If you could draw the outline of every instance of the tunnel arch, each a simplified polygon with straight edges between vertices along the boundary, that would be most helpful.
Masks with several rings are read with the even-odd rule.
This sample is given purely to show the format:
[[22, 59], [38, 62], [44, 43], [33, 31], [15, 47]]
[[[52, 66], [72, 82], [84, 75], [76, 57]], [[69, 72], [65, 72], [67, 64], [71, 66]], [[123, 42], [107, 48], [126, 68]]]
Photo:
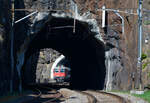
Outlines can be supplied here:
[[71, 68], [72, 68], [71, 73], [71, 79], [70, 84], [71, 82], [71, 88], [76, 89], [103, 89], [104, 87], [105, 76], [106, 72], [105, 63], [105, 52], [104, 43], [96, 38], [95, 37], [96, 33], [91, 31], [92, 27], [88, 23], [77, 20], [76, 23], [75, 33], [73, 33], [73, 27], [74, 19], [70, 18], [60, 18], [56, 17], [58, 18], [52, 18], [45, 23], [44, 25], [32, 40], [29, 45], [27, 50], [25, 54], [25, 62], [29, 60], [28, 59], [34, 52], [43, 48], [52, 48], [58, 51], [64, 55], [70, 62]]

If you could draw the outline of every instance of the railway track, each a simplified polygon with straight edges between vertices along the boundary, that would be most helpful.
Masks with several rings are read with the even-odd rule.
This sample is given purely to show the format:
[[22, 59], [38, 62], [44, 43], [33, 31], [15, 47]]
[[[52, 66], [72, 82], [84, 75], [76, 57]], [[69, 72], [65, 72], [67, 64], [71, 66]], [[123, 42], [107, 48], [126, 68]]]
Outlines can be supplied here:
[[20, 103], [130, 103], [123, 98], [117, 95], [102, 91], [96, 91], [92, 90], [80, 91], [67, 89], [63, 88], [65, 89], [59, 89], [61, 88], [54, 89], [52, 85], [52, 87], [43, 85], [39, 85], [37, 86], [38, 85], [31, 87], [34, 88], [34, 92], [36, 89], [36, 92], [32, 99], [31, 99]]
[[77, 92], [87, 96], [88, 100], [88, 103], [97, 103], [97, 100], [95, 96], [94, 98], [94, 96], [90, 94], [85, 92], [77, 91]]
[[64, 88], [65, 89], [60, 89], [60, 93], [65, 97], [65, 101], [63, 102], [59, 102], [62, 103], [96, 103], [97, 100], [96, 99], [94, 96], [88, 93], [86, 93], [82, 91], [76, 90], [72, 90]]
[[[64, 102], [61, 103], [130, 103], [130, 102], [121, 97], [117, 95], [102, 91], [98, 91], [88, 90], [84, 91], [68, 90], [62, 90], [65, 91], [67, 94], [68, 96], [69, 97], [65, 96], [67, 100], [67, 98], [69, 99]], [[70, 98], [70, 97], [77, 98], [75, 99], [69, 100]], [[79, 99], [81, 101], [76, 101]], [[62, 94], [66, 94], [64, 93], [62, 92]], [[70, 91], [70, 95], [69, 93]]]
[[62, 98], [62, 94], [57, 91], [57, 89], [54, 89], [50, 87], [41, 85], [32, 85], [30, 88], [31, 91], [32, 89], [33, 93], [32, 95], [28, 95], [32, 97], [32, 98], [25, 100], [22, 102], [20, 103], [56, 103], [60, 102], [59, 99]]
[[130, 103], [123, 98], [117, 95], [102, 91], [98, 91], [88, 90], [83, 92], [93, 95], [96, 99], [97, 101], [94, 103]]

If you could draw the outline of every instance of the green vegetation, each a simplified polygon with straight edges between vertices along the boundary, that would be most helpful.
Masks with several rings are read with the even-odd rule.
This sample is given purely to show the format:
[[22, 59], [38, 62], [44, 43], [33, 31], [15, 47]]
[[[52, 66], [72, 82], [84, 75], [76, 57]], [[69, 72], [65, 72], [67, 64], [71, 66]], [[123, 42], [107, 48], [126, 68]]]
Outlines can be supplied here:
[[150, 88], [150, 84], [148, 84], [147, 87]]
[[[150, 103], [150, 89], [149, 91], [145, 91], [144, 94], [140, 95], [136, 94], [131, 94], [131, 95], [142, 99], [149, 102]], [[124, 94], [130, 94], [130, 92], [128, 91], [123, 91], [113, 90], [110, 92], [116, 92]]]
[[[142, 56], [141, 60], [142, 58], [142, 61], [148, 58], [147, 54], [144, 53], [143, 52], [141, 58]], [[145, 69], [146, 68], [149, 63], [150, 65], [150, 62], [147, 62], [142, 64], [142, 69]]]
[[146, 68], [149, 63], [150, 65], [150, 62], [147, 62], [142, 65], [142, 69], [145, 69], [145, 66]]
[[144, 25], [150, 25], [150, 20], [145, 20], [144, 23]]
[[147, 58], [147, 54], [142, 53], [142, 59], [141, 57], [142, 61]]
[[138, 95], [136, 94], [132, 95], [143, 99], [149, 102], [150, 103], [150, 91], [146, 91], [143, 95]]
[[112, 92], [116, 92], [126, 94], [130, 94], [130, 92], [128, 91], [124, 91], [114, 90], [109, 91]]

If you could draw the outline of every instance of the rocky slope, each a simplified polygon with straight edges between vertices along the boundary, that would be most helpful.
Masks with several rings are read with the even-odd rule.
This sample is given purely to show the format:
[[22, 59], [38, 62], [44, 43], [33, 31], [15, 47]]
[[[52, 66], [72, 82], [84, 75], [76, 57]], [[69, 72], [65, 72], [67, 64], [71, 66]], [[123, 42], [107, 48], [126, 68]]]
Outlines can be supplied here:
[[[150, 18], [149, 20], [150, 16], [149, 12], [146, 11], [142, 14], [144, 15], [143, 22], [143, 55], [142, 53], [143, 57], [142, 64], [143, 64], [142, 71], [143, 71], [142, 75], [142, 79], [143, 81], [144, 87], [146, 87], [150, 85], [150, 64], [149, 66], [150, 62], [150, 48], [149, 50], [150, 46], [150, 41], [149, 43], [150, 35]], [[148, 5], [148, 0], [147, 2], [144, 6], [145, 9], [149, 9], [147, 5]]]
[[51, 72], [50, 67], [51, 69], [52, 65], [55, 61], [60, 55], [60, 53], [52, 49], [46, 48], [44, 49], [39, 50], [41, 51], [37, 51], [30, 56], [30, 58], [28, 58], [23, 68], [24, 69], [22, 73], [22, 74], [24, 78], [23, 77], [23, 82], [24, 84], [35, 83], [33, 82], [40, 83], [50, 83], [51, 79], [50, 76]]

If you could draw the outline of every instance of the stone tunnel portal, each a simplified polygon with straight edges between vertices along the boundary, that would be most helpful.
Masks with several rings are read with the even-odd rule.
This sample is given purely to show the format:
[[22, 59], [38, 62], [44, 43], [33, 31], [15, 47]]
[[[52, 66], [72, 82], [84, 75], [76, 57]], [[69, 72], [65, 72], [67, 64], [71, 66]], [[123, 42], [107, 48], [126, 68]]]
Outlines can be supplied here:
[[105, 53], [104, 46], [103, 42], [99, 40], [94, 37], [95, 34], [91, 32], [90, 27], [87, 23], [83, 22], [77, 20], [76, 23], [75, 33], [73, 33], [73, 29], [71, 26], [73, 25], [74, 21], [73, 19], [65, 18], [53, 18], [45, 23], [45, 25], [41, 28], [40, 32], [38, 32], [30, 44], [25, 55], [25, 61], [27, 61], [30, 56], [35, 52], [33, 51], [39, 50], [43, 48], [52, 48], [58, 51], [64, 55], [69, 61], [71, 66], [71, 79], [70, 84], [71, 88], [76, 89], [103, 89], [104, 85], [106, 71], [105, 66]]

